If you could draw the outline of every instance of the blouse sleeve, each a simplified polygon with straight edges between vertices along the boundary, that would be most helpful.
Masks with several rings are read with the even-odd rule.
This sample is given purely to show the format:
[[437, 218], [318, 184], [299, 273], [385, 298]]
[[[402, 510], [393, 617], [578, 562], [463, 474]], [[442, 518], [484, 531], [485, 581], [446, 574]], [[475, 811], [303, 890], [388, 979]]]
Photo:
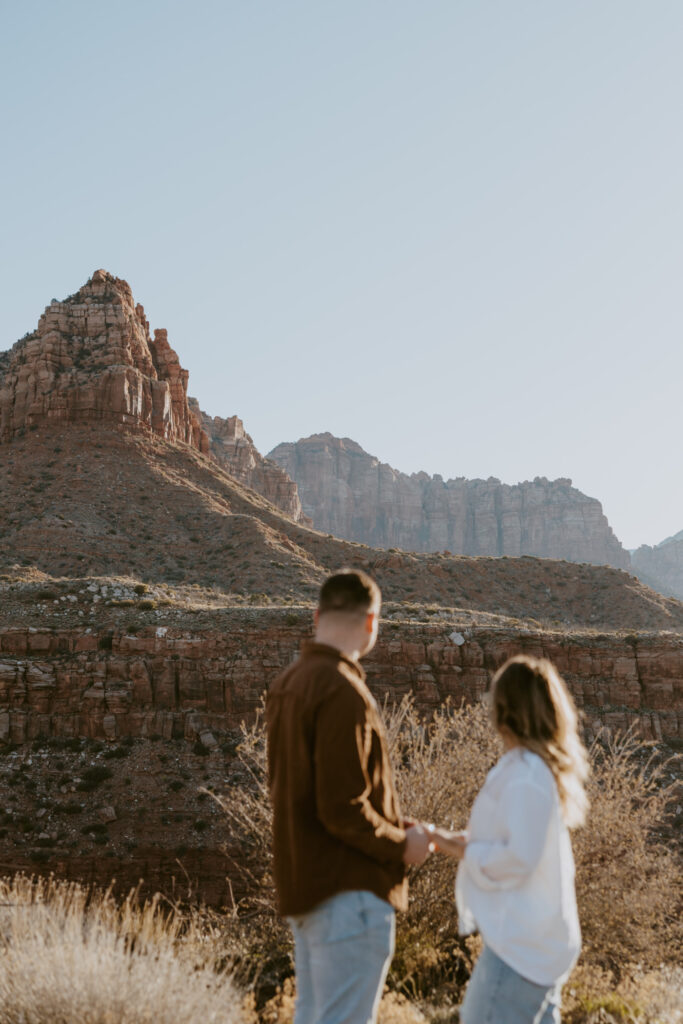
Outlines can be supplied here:
[[464, 861], [473, 880], [481, 889], [495, 890], [516, 888], [528, 878], [540, 860], [545, 844], [552, 813], [553, 802], [551, 794], [543, 788], [527, 780], [513, 780], [502, 792], [498, 809], [502, 819], [502, 838], [493, 840], [479, 840], [469, 842], [466, 847]]

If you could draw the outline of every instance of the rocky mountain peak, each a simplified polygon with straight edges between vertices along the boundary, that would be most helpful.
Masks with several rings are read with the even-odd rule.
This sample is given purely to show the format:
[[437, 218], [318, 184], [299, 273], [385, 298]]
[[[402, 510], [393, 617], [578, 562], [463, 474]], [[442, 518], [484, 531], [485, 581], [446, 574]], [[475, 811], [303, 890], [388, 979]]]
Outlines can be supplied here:
[[188, 398], [188, 371], [182, 367], [177, 354], [170, 345], [166, 328], [155, 329], [152, 336], [143, 305], [135, 302], [129, 283], [99, 268], [82, 288], [61, 302], [54, 298], [40, 318], [37, 329], [27, 334], [8, 351], [0, 354], [0, 442], [7, 442], [42, 425], [94, 421], [132, 429], [148, 430], [170, 442], [183, 442], [220, 463], [235, 479], [258, 492], [297, 521], [304, 522], [296, 485], [279, 466], [262, 458], [237, 415], [225, 419], [206, 417], [195, 400]]
[[0, 441], [8, 441], [21, 432], [54, 421], [103, 421], [149, 429], [166, 440], [182, 441], [203, 452], [208, 452], [208, 440], [187, 403], [188, 372], [182, 368], [163, 328], [155, 331], [152, 339], [142, 304], [135, 304], [129, 283], [99, 268], [82, 288], [61, 302], [53, 299], [40, 318], [37, 329], [17, 342], [0, 364]]

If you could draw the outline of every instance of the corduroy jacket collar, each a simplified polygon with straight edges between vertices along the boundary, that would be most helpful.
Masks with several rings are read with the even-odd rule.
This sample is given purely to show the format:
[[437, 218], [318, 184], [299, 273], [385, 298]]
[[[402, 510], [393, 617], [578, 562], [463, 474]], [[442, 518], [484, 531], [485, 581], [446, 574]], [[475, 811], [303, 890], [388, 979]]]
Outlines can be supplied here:
[[301, 656], [305, 657], [313, 655], [320, 656], [327, 656], [337, 661], [341, 661], [352, 667], [364, 682], [366, 678], [366, 674], [359, 662], [349, 657], [337, 648], [327, 644], [320, 643], [314, 640], [304, 640], [301, 646]]

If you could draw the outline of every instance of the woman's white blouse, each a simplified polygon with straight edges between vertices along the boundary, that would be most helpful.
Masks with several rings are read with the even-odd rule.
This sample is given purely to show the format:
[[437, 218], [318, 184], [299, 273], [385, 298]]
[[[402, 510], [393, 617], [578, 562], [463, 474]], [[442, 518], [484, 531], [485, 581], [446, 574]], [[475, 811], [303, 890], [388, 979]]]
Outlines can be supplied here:
[[490, 772], [471, 809], [466, 852], [457, 872], [456, 897], [461, 935], [479, 930], [486, 945], [521, 976], [537, 984], [549, 986], [566, 977], [579, 955], [581, 940], [574, 886], [574, 862], [568, 831], [563, 821], [554, 775], [541, 757], [519, 746], [507, 752]]

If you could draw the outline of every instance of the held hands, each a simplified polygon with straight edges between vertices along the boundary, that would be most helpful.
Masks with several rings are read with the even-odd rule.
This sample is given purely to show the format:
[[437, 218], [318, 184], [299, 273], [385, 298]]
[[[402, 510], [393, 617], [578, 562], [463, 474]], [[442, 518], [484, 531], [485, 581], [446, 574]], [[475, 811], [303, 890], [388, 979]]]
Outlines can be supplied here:
[[458, 860], [463, 858], [467, 844], [468, 835], [466, 831], [452, 831], [436, 827], [432, 835], [432, 839], [435, 847], [441, 852]]
[[403, 823], [406, 830], [406, 846], [404, 854], [404, 864], [420, 866], [431, 852], [439, 851], [460, 861], [463, 857], [467, 843], [467, 832], [443, 829], [431, 824], [416, 822], [411, 819], [405, 819]]
[[406, 830], [406, 843], [403, 858], [405, 864], [418, 866], [422, 864], [433, 849], [432, 836], [428, 826], [410, 821], [404, 821], [404, 826]]

